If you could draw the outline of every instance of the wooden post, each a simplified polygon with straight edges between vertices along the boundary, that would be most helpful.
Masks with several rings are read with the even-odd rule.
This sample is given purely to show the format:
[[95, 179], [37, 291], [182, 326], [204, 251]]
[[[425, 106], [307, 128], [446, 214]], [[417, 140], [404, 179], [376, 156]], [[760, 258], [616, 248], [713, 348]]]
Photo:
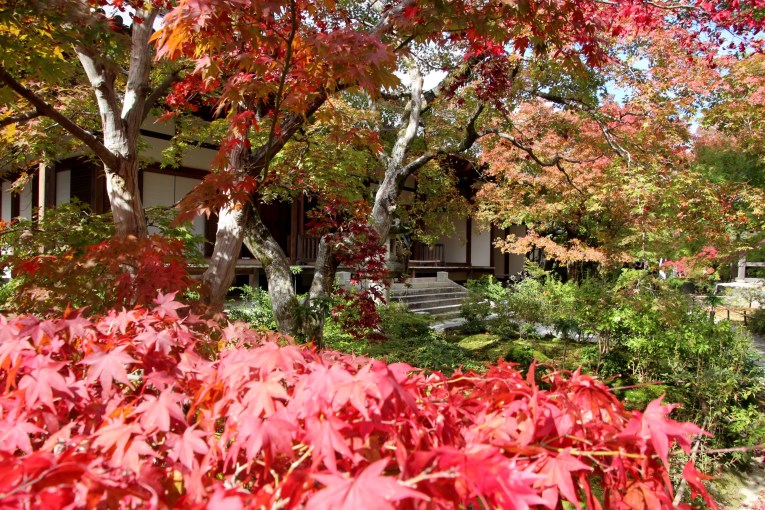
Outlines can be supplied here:
[[737, 276], [737, 280], [743, 281], [746, 277], [746, 256], [744, 252], [739, 252], [738, 271]]
[[39, 222], [43, 219], [46, 208], [55, 207], [56, 180], [55, 169], [52, 165], [42, 162], [38, 164], [37, 185], [37, 195], [38, 217]]
[[289, 246], [289, 256], [290, 264], [295, 264], [297, 260], [298, 246], [299, 211], [299, 202], [302, 201], [302, 195], [291, 202], [290, 215], [290, 234], [288, 238]]

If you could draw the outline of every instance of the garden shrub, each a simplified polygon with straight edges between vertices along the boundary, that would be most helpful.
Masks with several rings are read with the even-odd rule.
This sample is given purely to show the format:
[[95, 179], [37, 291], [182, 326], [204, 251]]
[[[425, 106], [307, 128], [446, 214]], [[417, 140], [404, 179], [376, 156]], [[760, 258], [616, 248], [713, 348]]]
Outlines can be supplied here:
[[377, 307], [381, 320], [380, 328], [384, 336], [390, 340], [408, 339], [417, 339], [429, 336], [430, 332], [431, 319], [427, 315], [413, 313], [402, 303], [393, 302]]
[[[573, 316], [579, 321], [579, 328], [598, 337], [598, 345], [588, 350], [585, 364], [603, 377], [622, 376], [621, 384], [642, 384], [663, 383], [669, 399], [684, 402], [679, 414], [685, 419], [705, 424], [715, 437], [704, 439], [706, 448], [729, 448], [765, 443], [765, 415], [761, 402], [765, 394], [765, 372], [753, 362], [751, 338], [742, 330], [725, 321], [714, 324], [692, 298], [678, 289], [672, 283], [658, 279], [643, 271], [624, 270], [615, 278], [604, 278], [583, 283], [578, 292], [580, 306]], [[748, 453], [717, 457], [716, 462], [730, 460], [748, 460]]]
[[491, 303], [479, 294], [470, 292], [468, 296], [462, 303], [460, 310], [460, 315], [464, 320], [460, 328], [467, 334], [475, 334], [487, 331], [488, 325], [488, 319], [492, 312]]
[[753, 313], [747, 317], [747, 325], [750, 331], [755, 334], [760, 335], [765, 335], [765, 309], [760, 308]]
[[264, 288], [256, 288], [249, 285], [244, 285], [233, 289], [240, 292], [240, 297], [241, 303], [237, 302], [231, 302], [228, 311], [230, 319], [236, 321], [242, 321], [258, 329], [269, 330], [277, 330], [277, 325], [273, 313], [269, 294]]
[[152, 208], [148, 211], [149, 223], [160, 232], [145, 239], [113, 237], [113, 226], [110, 214], [98, 215], [90, 213], [87, 206], [76, 201], [47, 210], [42, 220], [17, 219], [4, 227], [0, 241], [3, 254], [0, 258], [0, 268], [9, 271], [12, 277], [0, 293], [4, 300], [0, 305], [7, 312], [59, 313], [68, 307], [87, 307], [88, 313], [102, 313], [113, 307], [129, 307], [149, 303], [159, 290], [165, 293], [188, 289], [193, 283], [187, 272], [188, 259], [198, 257], [198, 238], [190, 234], [187, 228], [170, 226], [172, 214], [160, 208]]
[[[699, 427], [668, 418], [674, 406], [652, 401], [644, 411], [629, 412], [600, 381], [578, 372], [552, 372], [540, 387], [503, 362], [484, 373], [426, 374], [406, 364], [388, 364], [362, 357], [298, 347], [276, 333], [259, 333], [238, 322], [222, 327], [193, 315], [178, 317], [184, 306], [169, 295], [159, 295], [149, 308], [115, 311], [88, 319], [75, 312], [44, 320], [29, 316], [1, 319], [0, 380], [0, 490], [6, 507], [219, 508], [355, 508], [373, 501], [377, 508], [513, 508], [577, 506], [596, 508], [672, 507], [673, 487], [669, 476], [670, 446], [675, 442], [688, 452]], [[693, 491], [712, 503], [692, 462], [682, 470]]]

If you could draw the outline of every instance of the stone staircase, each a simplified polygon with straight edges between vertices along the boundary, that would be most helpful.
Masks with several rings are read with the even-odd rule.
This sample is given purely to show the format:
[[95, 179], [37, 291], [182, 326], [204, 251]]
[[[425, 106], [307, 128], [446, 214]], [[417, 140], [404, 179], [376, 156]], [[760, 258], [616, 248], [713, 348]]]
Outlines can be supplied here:
[[391, 286], [389, 294], [390, 302], [402, 302], [414, 313], [430, 315], [440, 320], [449, 319], [459, 317], [462, 302], [468, 295], [467, 289], [456, 283], [449, 280], [432, 278], [413, 278], [407, 284], [395, 283]]

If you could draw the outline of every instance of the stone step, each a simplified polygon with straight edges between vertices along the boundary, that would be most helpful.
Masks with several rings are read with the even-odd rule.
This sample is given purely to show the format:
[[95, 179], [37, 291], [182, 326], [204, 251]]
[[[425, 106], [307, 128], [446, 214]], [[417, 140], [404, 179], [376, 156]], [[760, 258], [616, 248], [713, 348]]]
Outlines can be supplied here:
[[449, 305], [451, 306], [438, 306], [414, 310], [412, 309], [413, 313], [420, 314], [424, 314], [428, 315], [442, 319], [452, 318], [460, 316], [461, 307], [459, 306]]
[[463, 293], [467, 294], [467, 290], [459, 286], [447, 286], [443, 287], [422, 287], [399, 290], [391, 289], [389, 295], [392, 297], [402, 297], [427, 294], [433, 294], [453, 292]]
[[458, 297], [450, 297], [452, 298], [436, 299], [431, 299], [419, 301], [406, 301], [405, 303], [411, 311], [415, 311], [435, 307], [443, 307], [448, 306], [461, 307], [464, 300]]
[[459, 290], [451, 289], [441, 289], [443, 290], [417, 292], [409, 294], [395, 294], [390, 296], [390, 299], [398, 301], [416, 301], [426, 299], [436, 299], [444, 297], [457, 297], [464, 298], [468, 297], [468, 293]]
[[451, 284], [436, 283], [432, 284], [428, 284], [406, 287], [391, 287], [390, 292], [392, 294], [408, 294], [416, 292], [426, 291], [431, 290], [446, 290], [453, 289], [460, 290], [460, 289], [464, 290], [465, 289], [457, 285]]

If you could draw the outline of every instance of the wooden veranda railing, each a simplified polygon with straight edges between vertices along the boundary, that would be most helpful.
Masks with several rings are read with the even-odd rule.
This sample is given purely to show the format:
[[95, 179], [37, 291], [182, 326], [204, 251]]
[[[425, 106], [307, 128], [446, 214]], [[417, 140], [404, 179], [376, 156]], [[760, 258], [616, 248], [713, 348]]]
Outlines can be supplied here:
[[298, 235], [297, 252], [297, 257], [298, 262], [302, 262], [315, 261], [317, 256], [320, 239], [319, 237], [313, 237], [302, 235]]
[[416, 265], [443, 265], [445, 260], [444, 255], [444, 244], [436, 244], [432, 246], [421, 244], [416, 244], [413, 248], [409, 263]]

